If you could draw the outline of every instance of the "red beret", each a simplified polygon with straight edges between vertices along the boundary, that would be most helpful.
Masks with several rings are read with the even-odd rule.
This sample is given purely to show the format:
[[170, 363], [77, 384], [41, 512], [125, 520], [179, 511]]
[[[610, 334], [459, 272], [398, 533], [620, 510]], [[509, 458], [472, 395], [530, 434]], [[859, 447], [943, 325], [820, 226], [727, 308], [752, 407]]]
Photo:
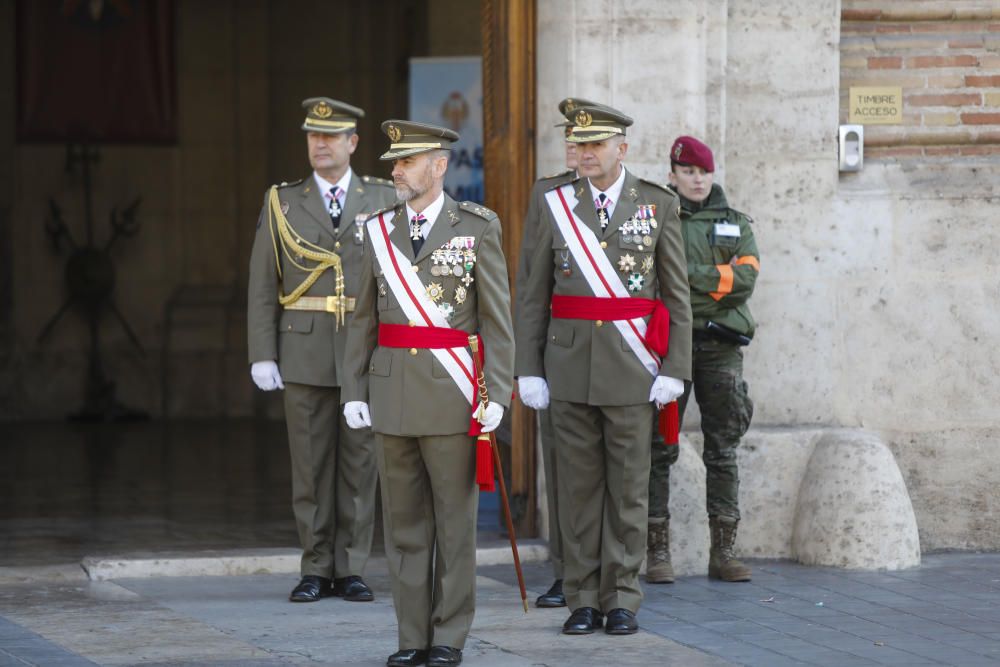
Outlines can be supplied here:
[[678, 163], [684, 165], [699, 166], [707, 172], [714, 172], [714, 163], [712, 151], [708, 146], [691, 136], [680, 136], [674, 142], [670, 152], [671, 163]]

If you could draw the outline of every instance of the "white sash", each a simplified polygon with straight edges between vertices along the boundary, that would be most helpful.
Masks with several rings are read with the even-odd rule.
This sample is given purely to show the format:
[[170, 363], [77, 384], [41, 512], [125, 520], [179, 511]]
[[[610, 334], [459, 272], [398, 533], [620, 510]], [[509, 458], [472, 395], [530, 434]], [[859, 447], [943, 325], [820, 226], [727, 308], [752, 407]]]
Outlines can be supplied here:
[[[595, 296], [603, 298], [632, 298], [601, 246], [594, 232], [572, 212], [578, 201], [575, 195], [573, 184], [569, 183], [559, 188], [547, 192], [545, 196], [556, 223], [576, 263]], [[644, 342], [647, 329], [646, 322], [640, 317], [629, 320], [614, 320], [613, 322], [641, 364], [654, 376], [659, 373], [660, 359], [647, 348]]]
[[[414, 272], [412, 263], [389, 241], [389, 235], [394, 227], [391, 223], [394, 212], [387, 212], [368, 221], [368, 236], [372, 244], [375, 256], [391, 291], [409, 320], [416, 322], [420, 326], [431, 326], [443, 328], [451, 328], [445, 317], [426, 293], [425, 287]], [[429, 350], [448, 372], [469, 404], [473, 404], [474, 381], [472, 357], [464, 346], [453, 348], [431, 349]]]

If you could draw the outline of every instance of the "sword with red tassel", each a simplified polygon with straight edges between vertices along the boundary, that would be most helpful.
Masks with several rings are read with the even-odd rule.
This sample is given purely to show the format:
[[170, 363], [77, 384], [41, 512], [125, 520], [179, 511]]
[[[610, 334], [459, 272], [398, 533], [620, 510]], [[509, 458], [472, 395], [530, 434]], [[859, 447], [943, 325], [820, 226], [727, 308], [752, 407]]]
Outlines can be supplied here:
[[[513, 555], [513, 559], [518, 581], [524, 612], [528, 611], [527, 595], [516, 540], [498, 446], [495, 437], [495, 433], [491, 432], [478, 435], [479, 444], [487, 442], [492, 453], [501, 495], [501, 503], [503, 508], [505, 521]], [[485, 378], [479, 354], [479, 343], [478, 336], [473, 335], [468, 338], [471, 350], [477, 381], [477, 386], [480, 406], [479, 410], [484, 412], [489, 401]]]

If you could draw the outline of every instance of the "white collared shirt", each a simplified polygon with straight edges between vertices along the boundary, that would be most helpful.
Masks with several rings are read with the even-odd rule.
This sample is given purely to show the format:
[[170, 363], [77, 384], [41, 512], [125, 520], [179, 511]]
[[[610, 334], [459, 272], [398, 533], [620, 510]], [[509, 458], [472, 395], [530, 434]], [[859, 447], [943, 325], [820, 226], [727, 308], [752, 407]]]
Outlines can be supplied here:
[[610, 199], [610, 204], [606, 207], [609, 220], [613, 215], [614, 211], [622, 193], [626, 171], [625, 167], [622, 163], [621, 172], [618, 178], [608, 189], [603, 191], [597, 189], [589, 178], [587, 179], [589, 184], [593, 201], [596, 208], [596, 203], [599, 197], [602, 192]]
[[343, 210], [348, 190], [353, 174], [353, 170], [349, 167], [339, 181], [335, 184], [331, 183], [322, 177], [316, 172], [313, 173], [314, 179], [320, 191], [325, 204], [329, 207], [329, 199], [328, 195], [334, 187], [339, 187], [343, 192], [343, 198], [339, 199], [338, 202]]
[[[421, 226], [421, 231], [425, 240], [429, 237], [430, 231], [433, 225], [443, 208], [444, 204], [444, 192], [442, 191], [437, 198], [422, 211], [420, 212], [424, 217], [426, 221]], [[406, 204], [407, 220], [407, 226], [418, 213], [412, 209], [408, 203]]]

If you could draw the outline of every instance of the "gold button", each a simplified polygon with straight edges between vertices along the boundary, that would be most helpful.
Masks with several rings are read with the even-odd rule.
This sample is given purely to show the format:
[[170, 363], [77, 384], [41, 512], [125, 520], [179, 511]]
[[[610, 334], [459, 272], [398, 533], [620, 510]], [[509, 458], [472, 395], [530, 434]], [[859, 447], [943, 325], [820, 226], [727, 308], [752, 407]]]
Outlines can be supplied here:
[[339, 241], [335, 242], [335, 249], [340, 249], [341, 245]]
[[408, 326], [413, 327], [417, 326], [416, 325], [415, 321], [411, 320], [409, 321], [408, 322]]
[[556, 336], [554, 335], [550, 338], [554, 341], [556, 340]]
[[290, 323], [287, 327], [287, 330], [291, 331], [292, 330], [292, 326]]
[[603, 321], [601, 320], [597, 320], [596, 323], [595, 323], [597, 327], [602, 327], [603, 325]]
[[414, 272], [418, 272], [419, 271], [419, 267], [418, 265], [414, 265], [413, 264], [412, 269]]
[[370, 367], [370, 372], [374, 372], [374, 364], [371, 364]]
[[418, 351], [417, 350], [416, 348], [410, 348], [409, 352], [411, 355], [412, 356], [416, 356]]
[[602, 249], [603, 248], [607, 248], [607, 244], [608, 245], [606, 241], [601, 241], [600, 245]]

